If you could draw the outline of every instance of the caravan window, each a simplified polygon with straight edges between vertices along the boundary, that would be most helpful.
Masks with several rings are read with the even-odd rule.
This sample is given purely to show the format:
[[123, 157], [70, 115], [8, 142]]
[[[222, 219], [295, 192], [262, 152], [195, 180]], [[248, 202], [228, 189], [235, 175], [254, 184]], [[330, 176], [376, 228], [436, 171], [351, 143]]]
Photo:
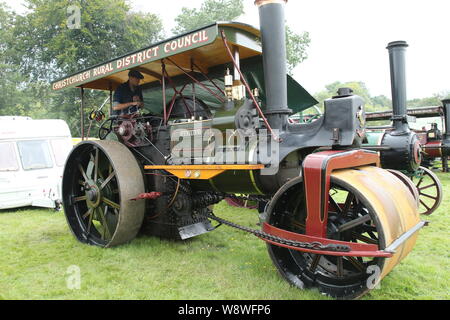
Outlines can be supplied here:
[[4, 143], [0, 143], [0, 171], [17, 171], [19, 168], [15, 149], [14, 144], [13, 142], [8, 142]]
[[22, 141], [18, 142], [18, 146], [23, 168], [25, 170], [49, 168], [53, 167], [53, 165], [47, 141], [43, 140], [33, 140], [31, 141]]
[[62, 167], [60, 166], [64, 166], [67, 157], [72, 147], [71, 143], [66, 139], [58, 139], [56, 140], [51, 140], [51, 144], [53, 152], [55, 157], [56, 165]]

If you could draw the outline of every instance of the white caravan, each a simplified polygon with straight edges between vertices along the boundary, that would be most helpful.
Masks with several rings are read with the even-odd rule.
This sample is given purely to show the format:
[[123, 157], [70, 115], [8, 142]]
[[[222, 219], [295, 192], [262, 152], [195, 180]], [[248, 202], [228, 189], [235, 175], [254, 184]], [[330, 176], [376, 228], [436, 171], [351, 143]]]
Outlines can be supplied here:
[[34, 206], [52, 208], [59, 208], [61, 203], [61, 186], [63, 170], [66, 159], [72, 148], [72, 140], [69, 128], [66, 122], [62, 120], [33, 120], [28, 117], [2, 117], [0, 119], [0, 209], [13, 208], [27, 206]]

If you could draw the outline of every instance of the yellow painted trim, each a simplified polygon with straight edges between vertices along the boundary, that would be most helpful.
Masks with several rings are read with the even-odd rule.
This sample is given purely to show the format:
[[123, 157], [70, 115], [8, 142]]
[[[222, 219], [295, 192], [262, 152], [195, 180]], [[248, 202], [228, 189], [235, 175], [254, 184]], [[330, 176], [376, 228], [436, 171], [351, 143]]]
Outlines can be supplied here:
[[205, 169], [212, 170], [244, 170], [261, 169], [265, 168], [263, 164], [255, 164], [251, 165], [147, 165], [143, 168], [147, 170], [154, 169], [161, 169], [166, 170], [170, 169], [175, 170], [183, 170], [187, 169], [192, 170], [201, 170]]
[[207, 180], [212, 178], [227, 170], [246, 170], [263, 169], [265, 165], [261, 164], [257, 164], [253, 165], [147, 165], [143, 168], [147, 170], [160, 169], [165, 170], [171, 173], [181, 179], [192, 179]]

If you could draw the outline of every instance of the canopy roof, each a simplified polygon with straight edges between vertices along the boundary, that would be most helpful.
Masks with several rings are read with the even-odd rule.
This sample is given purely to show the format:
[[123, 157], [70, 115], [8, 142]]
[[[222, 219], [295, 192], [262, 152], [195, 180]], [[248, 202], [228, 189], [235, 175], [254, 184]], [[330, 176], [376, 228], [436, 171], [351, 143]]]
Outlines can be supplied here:
[[[88, 68], [52, 82], [52, 90], [58, 90], [76, 87], [112, 91], [128, 80], [128, 73], [131, 68], [140, 71], [144, 76], [140, 83], [144, 90], [145, 102], [154, 102], [149, 105], [161, 105], [162, 97], [161, 90], [162, 68], [161, 60], [163, 59], [167, 73], [171, 78], [180, 80], [185, 83], [190, 81], [183, 72], [192, 72], [192, 60], [195, 65], [193, 69], [195, 78], [202, 78], [201, 73], [206, 74], [223, 88], [224, 65], [232, 69], [230, 59], [221, 37], [221, 30], [225, 33], [229, 45], [238, 49], [243, 73], [252, 88], [259, 87], [263, 108], [265, 103], [264, 80], [262, 61], [262, 50], [259, 30], [249, 25], [236, 22], [218, 22], [163, 41], [100, 64]], [[299, 112], [318, 103], [306, 90], [288, 75], [288, 105], [295, 112]], [[214, 104], [214, 99], [205, 94], [202, 99]], [[209, 86], [208, 81], [201, 81], [204, 86]], [[170, 95], [166, 98], [170, 101]], [[215, 108], [221, 108], [217, 104]], [[197, 92], [197, 96], [202, 94]]]
[[[104, 90], [114, 90], [122, 83], [127, 81], [129, 69], [135, 69], [141, 72], [144, 76], [141, 82], [142, 85], [161, 80], [161, 59], [168, 58], [187, 71], [191, 71], [191, 59], [197, 67], [193, 71], [200, 71], [206, 74], [211, 67], [226, 63], [230, 60], [222, 41], [219, 30], [223, 30], [230, 44], [238, 47], [241, 59], [261, 55], [260, 32], [252, 26], [237, 22], [225, 23], [218, 22], [196, 30], [168, 39], [117, 58], [94, 66], [57, 80], [51, 83], [53, 90], [75, 87]], [[165, 59], [167, 73], [171, 76], [176, 76], [184, 73]]]

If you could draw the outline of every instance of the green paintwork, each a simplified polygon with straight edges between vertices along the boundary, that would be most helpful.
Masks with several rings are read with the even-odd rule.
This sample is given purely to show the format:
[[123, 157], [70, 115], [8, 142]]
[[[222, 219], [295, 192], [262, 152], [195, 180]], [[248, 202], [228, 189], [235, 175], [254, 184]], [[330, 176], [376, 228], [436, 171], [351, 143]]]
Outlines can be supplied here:
[[368, 142], [367, 145], [377, 145], [379, 144], [380, 136], [384, 134], [384, 131], [370, 131], [372, 132], [367, 132], [366, 134]]
[[[250, 87], [259, 89], [259, 98], [261, 102], [262, 109], [265, 110], [265, 103], [266, 99], [265, 94], [263, 65], [262, 64], [262, 57], [258, 56], [253, 58], [242, 60], [241, 65], [242, 72]], [[293, 113], [300, 112], [318, 103], [316, 99], [309, 94], [300, 84], [287, 74], [288, 82], [288, 107], [293, 110]], [[217, 120], [217, 124], [233, 123], [236, 111], [242, 104], [242, 102], [235, 102], [235, 109], [225, 110], [222, 102], [198, 85], [195, 85], [195, 94], [197, 98], [204, 101], [210, 108], [214, 114], [214, 118], [233, 117], [233, 121], [223, 119]], [[143, 94], [145, 103], [151, 113], [158, 114], [162, 114], [163, 108], [163, 103], [162, 90], [159, 83], [152, 83], [147, 85], [143, 86]], [[229, 63], [212, 68], [208, 75], [220, 88], [224, 89], [224, 80], [225, 70], [228, 68], [232, 69], [232, 65]], [[173, 78], [175, 84], [179, 90], [187, 82], [191, 82], [185, 75]], [[213, 84], [200, 75], [196, 75], [196, 78], [212, 91], [219, 93]], [[174, 93], [170, 86], [167, 86], [166, 97], [166, 103], [170, 103]], [[193, 96], [192, 85], [187, 85], [183, 92], [183, 96]], [[215, 120], [214, 126], [217, 125]]]

